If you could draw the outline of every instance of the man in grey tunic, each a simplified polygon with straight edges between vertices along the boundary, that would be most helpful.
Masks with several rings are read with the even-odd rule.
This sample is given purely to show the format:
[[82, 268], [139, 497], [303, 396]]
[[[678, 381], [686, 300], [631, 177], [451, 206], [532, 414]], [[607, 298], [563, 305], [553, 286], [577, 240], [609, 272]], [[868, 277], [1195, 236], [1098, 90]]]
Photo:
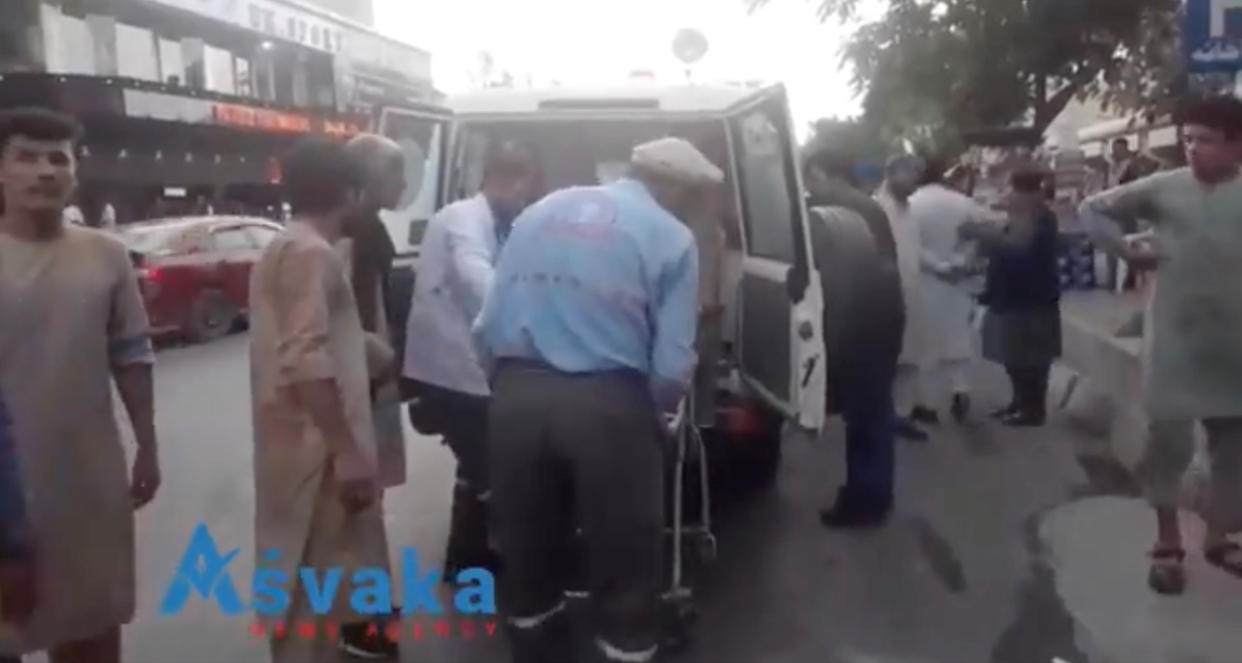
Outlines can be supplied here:
[[[1183, 552], [1176, 504], [1181, 481], [1194, 453], [1194, 423], [1201, 422], [1207, 434], [1212, 468], [1211, 503], [1203, 554], [1216, 566], [1242, 578], [1242, 546], [1229, 541], [1228, 535], [1242, 528], [1242, 288], [1242, 181], [1238, 166], [1242, 153], [1242, 101], [1227, 96], [1203, 101], [1186, 110], [1181, 117], [1189, 167], [1157, 174], [1089, 198], [1081, 208], [1098, 245], [1140, 269], [1156, 270], [1157, 282], [1147, 308], [1148, 324], [1143, 353], [1145, 404], [1151, 424], [1147, 449], [1138, 469], [1157, 514], [1158, 531], [1149, 583], [1157, 592], [1176, 594], [1184, 590]], [[1120, 230], [1127, 220], [1147, 219], [1154, 229], [1150, 246], [1143, 247], [1126, 241]]]

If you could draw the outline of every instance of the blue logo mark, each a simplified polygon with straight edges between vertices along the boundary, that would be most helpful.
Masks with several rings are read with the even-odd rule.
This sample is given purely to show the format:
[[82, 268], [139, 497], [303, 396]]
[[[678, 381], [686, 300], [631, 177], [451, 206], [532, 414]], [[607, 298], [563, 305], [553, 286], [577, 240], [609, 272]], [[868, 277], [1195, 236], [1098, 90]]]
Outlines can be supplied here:
[[[216, 603], [224, 614], [237, 615], [249, 609], [266, 616], [277, 615], [287, 610], [292, 601], [293, 579], [284, 571], [269, 565], [280, 560], [281, 552], [272, 548], [264, 552], [251, 580], [251, 600], [246, 604], [238, 593], [228, 567], [241, 551], [237, 547], [223, 555], [206, 524], [198, 523], [161, 601], [159, 613], [162, 617], [179, 614], [193, 594]], [[305, 594], [309, 606], [318, 615], [328, 614], [342, 591], [349, 591], [349, 605], [359, 615], [383, 615], [391, 611], [393, 579], [387, 570], [379, 567], [361, 567], [346, 582], [343, 568], [335, 567], [321, 570], [310, 567], [299, 567], [296, 572], [297, 584]], [[434, 589], [440, 584], [441, 570], [434, 569], [421, 573], [416, 549], [407, 547], [401, 550], [400, 575], [404, 616], [417, 612], [441, 615], [446, 611]], [[453, 606], [458, 613], [470, 615], [496, 615], [495, 580], [491, 571], [480, 568], [462, 569], [455, 578], [457, 589], [453, 598]]]

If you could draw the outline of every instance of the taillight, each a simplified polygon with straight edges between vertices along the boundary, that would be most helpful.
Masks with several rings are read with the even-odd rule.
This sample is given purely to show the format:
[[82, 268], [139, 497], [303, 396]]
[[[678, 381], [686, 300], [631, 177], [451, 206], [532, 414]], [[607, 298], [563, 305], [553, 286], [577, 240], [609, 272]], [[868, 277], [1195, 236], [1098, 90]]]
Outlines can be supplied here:
[[730, 435], [744, 438], [760, 435], [764, 430], [763, 421], [757, 407], [748, 401], [726, 405], [720, 408], [718, 415], [723, 419], [723, 428]]
[[160, 284], [163, 274], [159, 267], [153, 266], [149, 266], [139, 270], [139, 280], [141, 288], [147, 298], [154, 298], [160, 292]]

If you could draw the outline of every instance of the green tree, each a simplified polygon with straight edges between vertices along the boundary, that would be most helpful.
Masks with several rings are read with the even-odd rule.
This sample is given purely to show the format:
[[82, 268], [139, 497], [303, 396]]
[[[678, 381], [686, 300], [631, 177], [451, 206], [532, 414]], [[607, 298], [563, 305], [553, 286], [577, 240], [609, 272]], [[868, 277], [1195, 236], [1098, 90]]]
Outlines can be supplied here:
[[[864, 94], [863, 109], [869, 122], [918, 143], [932, 143], [942, 150], [959, 143], [963, 131], [1022, 123], [1043, 131], [1075, 97], [1097, 96], [1110, 106], [1132, 109], [1158, 107], [1185, 82], [1178, 58], [1177, 25], [1181, 0], [886, 0], [882, 18], [861, 25], [840, 50], [842, 61], [853, 68], [855, 89]], [[821, 0], [820, 19], [854, 20], [861, 0]], [[745, 0], [755, 9], [773, 0]]]

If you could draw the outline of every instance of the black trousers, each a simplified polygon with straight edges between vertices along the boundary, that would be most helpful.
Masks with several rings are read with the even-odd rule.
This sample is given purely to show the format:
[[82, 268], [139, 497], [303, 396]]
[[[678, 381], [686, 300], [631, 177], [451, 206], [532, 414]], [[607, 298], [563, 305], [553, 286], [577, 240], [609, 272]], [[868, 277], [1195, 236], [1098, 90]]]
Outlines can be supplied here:
[[[570, 375], [522, 364], [501, 366], [495, 381], [490, 416], [493, 523], [504, 569], [499, 581], [499, 600], [511, 638], [514, 663], [550, 663], [631, 659], [657, 650], [663, 579], [665, 483], [668, 448], [644, 377], [621, 373]], [[576, 566], [569, 562], [578, 551], [582, 555], [584, 588], [589, 592], [584, 627], [576, 638], [570, 626], [565, 594]], [[583, 537], [575, 550], [574, 528], [582, 527]], [[589, 643], [585, 652], [574, 652], [574, 641]]]
[[1012, 387], [1013, 399], [1012, 404], [1020, 413], [1041, 419], [1046, 416], [1047, 404], [1047, 393], [1051, 366], [1046, 364], [1041, 366], [1006, 366]]
[[407, 386], [419, 400], [420, 414], [416, 414], [411, 406], [411, 418], [434, 416], [434, 429], [443, 435], [443, 441], [455, 454], [457, 465], [450, 533], [447, 549], [445, 571], [450, 577], [459, 569], [478, 566], [490, 568], [492, 563], [489, 541], [487, 505], [489, 498], [487, 451], [488, 436], [487, 419], [489, 398], [449, 390], [433, 385], [416, 382]]

